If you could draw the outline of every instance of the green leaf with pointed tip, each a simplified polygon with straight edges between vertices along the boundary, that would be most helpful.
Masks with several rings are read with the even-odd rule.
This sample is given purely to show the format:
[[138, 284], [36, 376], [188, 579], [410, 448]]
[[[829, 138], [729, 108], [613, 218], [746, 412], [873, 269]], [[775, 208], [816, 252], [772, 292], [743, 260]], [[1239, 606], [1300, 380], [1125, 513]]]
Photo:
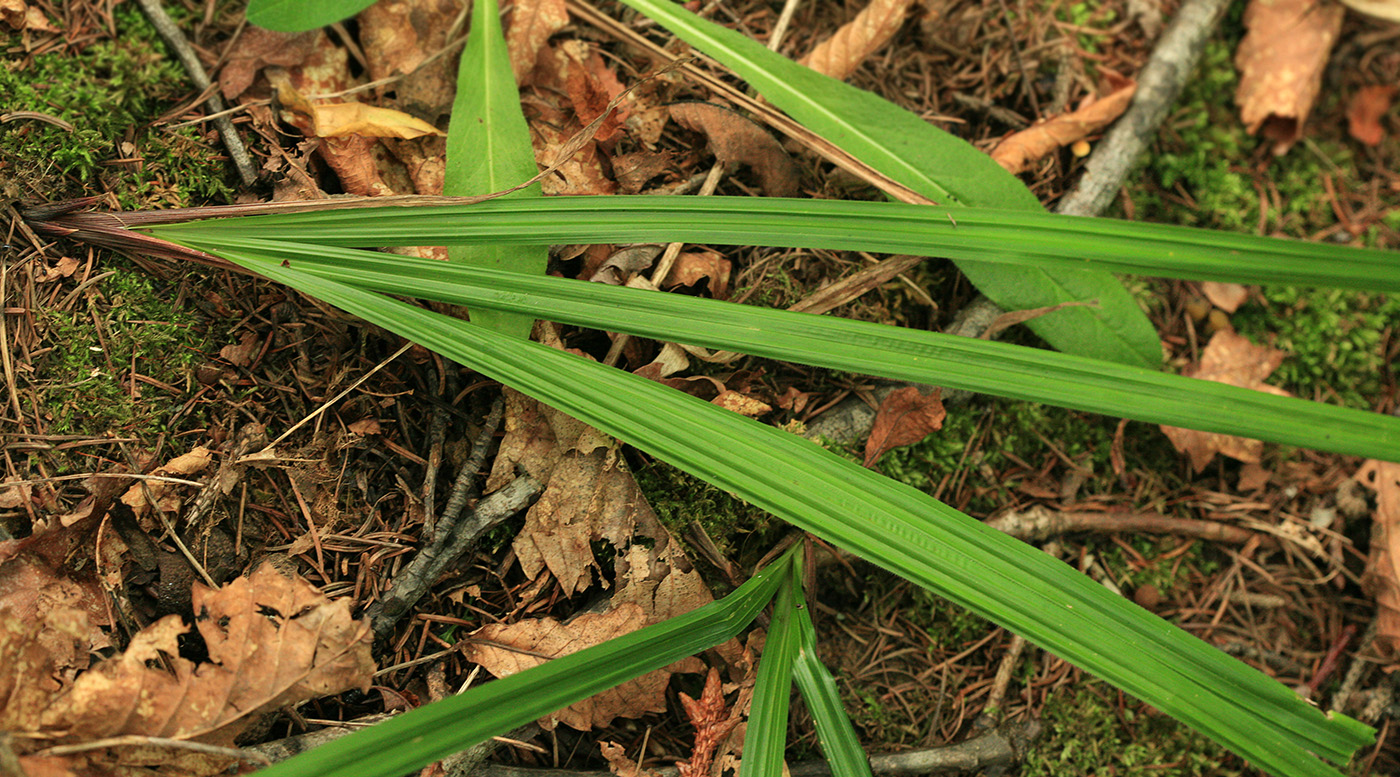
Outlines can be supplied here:
[[314, 29], [348, 19], [373, 4], [376, 0], [250, 0], [246, 12], [247, 21], [253, 25], [280, 32], [299, 32]]
[[[529, 128], [522, 110], [500, 22], [497, 0], [475, 0], [469, 39], [460, 61], [456, 93], [448, 131], [444, 193], [453, 196], [472, 196], [504, 190], [530, 179], [537, 171]], [[498, 244], [450, 247], [450, 261], [535, 275], [543, 274], [548, 260], [548, 247]], [[529, 338], [533, 324], [532, 317], [489, 309], [470, 310], [472, 323], [516, 337]], [[518, 199], [539, 198], [541, 190], [539, 183], [507, 196]]]
[[796, 592], [800, 585], [800, 560], [795, 547], [789, 550], [793, 555], [773, 602], [772, 619], [768, 629], [757, 671], [745, 737], [739, 777], [782, 777], [793, 675], [793, 665], [799, 649], [799, 637], [794, 609]]
[[871, 777], [872, 772], [869, 760], [860, 743], [851, 721], [845, 710], [833, 677], [818, 656], [815, 629], [801, 591], [800, 582], [795, 574], [792, 578], [796, 587], [793, 598], [794, 618], [799, 650], [793, 668], [793, 677], [813, 718], [823, 754], [829, 765], [831, 774], [846, 777]]
[[[806, 68], [738, 33], [697, 16], [670, 0], [621, 0], [625, 4], [655, 20], [683, 40], [730, 68], [773, 104], [801, 124], [892, 179], [941, 204], [1040, 210], [1040, 203], [1019, 180], [969, 144], [880, 97]], [[1029, 327], [1060, 351], [1157, 369], [1161, 362], [1161, 347], [1154, 328], [1118, 280], [1105, 272], [1015, 269], [961, 259], [957, 265], [980, 290], [1007, 311], [1047, 307], [1069, 301], [1097, 301], [1096, 307], [1069, 307], [1027, 322]]]
[[510, 338], [370, 292], [284, 266], [280, 257], [227, 249], [224, 257], [405, 337], [537, 399], [975, 611], [1173, 715], [1274, 774], [1295, 777], [1338, 777], [1339, 773], [1317, 757], [1343, 762], [1375, 737], [1372, 729], [1343, 715], [1322, 713], [1283, 685], [1140, 608], [1049, 555], [1004, 535], [908, 486], [887, 479], [802, 439], [646, 379], [531, 342]]

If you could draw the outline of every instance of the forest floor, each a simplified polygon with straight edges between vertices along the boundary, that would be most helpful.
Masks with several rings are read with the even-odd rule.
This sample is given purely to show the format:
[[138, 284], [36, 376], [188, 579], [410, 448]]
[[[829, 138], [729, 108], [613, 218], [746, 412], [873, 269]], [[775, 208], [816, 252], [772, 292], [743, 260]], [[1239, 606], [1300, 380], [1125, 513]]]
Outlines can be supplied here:
[[[132, 555], [113, 559], [87, 548], [98, 598], [113, 649], [164, 614], [191, 615], [190, 585], [198, 578], [159, 521], [196, 526], [212, 579], [223, 584], [271, 557], [358, 610], [376, 601], [418, 546], [500, 394], [499, 386], [417, 347], [393, 359], [403, 342], [266, 280], [33, 238], [11, 217], [1, 281], [5, 387], [0, 427], [6, 481], [26, 484], [0, 493], [0, 548], [22, 542], [53, 521], [114, 500], [119, 473], [157, 473], [194, 482], [146, 494], [170, 512], [128, 511], [92, 533], [116, 532]], [[1346, 694], [1349, 713], [1380, 729], [1379, 744], [1359, 754], [1350, 774], [1400, 774], [1400, 748], [1391, 732], [1393, 679], [1373, 642], [1375, 603], [1363, 588], [1375, 501], [1353, 458], [1267, 444], [1256, 463], [1217, 456], [1198, 471], [1154, 425], [980, 396], [950, 409], [942, 431], [885, 455], [874, 467], [980, 519], [1044, 510], [1083, 518], [1078, 530], [1042, 540], [1044, 547], [1125, 596], [1329, 707]], [[340, 89], [376, 78], [384, 48], [365, 19], [337, 26], [302, 49], [253, 43], [239, 3], [167, 0], [166, 7], [222, 87], [246, 75], [233, 117], [255, 160], [258, 181], [240, 184], [196, 89], [133, 2], [31, 2], [49, 24], [4, 15], [0, 78], [0, 198], [13, 207], [90, 195], [122, 209], [179, 207], [351, 192], [413, 191], [416, 171], [402, 145], [374, 143], [334, 159], [272, 113], [258, 68], [273, 62]], [[858, 559], [823, 564], [812, 601], [822, 650], [869, 752], [898, 752], [974, 740], [992, 724], [1040, 724], [1010, 769], [1022, 775], [1224, 775], [1257, 773], [1204, 737], [991, 623]], [[1244, 31], [1240, 7], [1229, 12], [1146, 158], [1107, 216], [1400, 249], [1400, 126], [1391, 110], [1378, 146], [1347, 134], [1350, 95], [1400, 74], [1400, 35], [1380, 23], [1348, 15], [1302, 139], [1282, 157], [1244, 130], [1234, 103], [1233, 53]], [[1162, 6], [1130, 0], [922, 0], [894, 37], [848, 78], [983, 148], [1098, 91], [1108, 72], [1132, 78], [1151, 54]], [[1126, 279], [1161, 335], [1171, 372], [1197, 364], [1210, 334], [1226, 329], [1284, 353], [1268, 382], [1298, 396], [1391, 414], [1399, 407], [1400, 299], [1323, 290], [1249, 286], [1227, 310], [1198, 283]], [[284, 739], [317, 726], [420, 705], [468, 682], [473, 629], [548, 616], [564, 621], [597, 604], [615, 559], [597, 537], [592, 583], [574, 589], [547, 573], [527, 576], [516, 553], [519, 517], [491, 533], [377, 644], [375, 685], [290, 709], [238, 743]], [[636, 451], [622, 453], [642, 494], [718, 596], [790, 531], [775, 519]], [[679, 74], [651, 86], [652, 122], [635, 122], [552, 185], [585, 193], [694, 190], [715, 161], [703, 135], [665, 121], [666, 104], [716, 98]], [[682, 253], [681, 291], [783, 308], [877, 261], [846, 252], [692, 247]], [[678, 674], [665, 692], [670, 712], [630, 711], [598, 730], [532, 730], [493, 757], [523, 767], [606, 769], [597, 743], [612, 740], [653, 768], [689, 758], [693, 734], [675, 695], [699, 695], [703, 674]], [[769, 406], [766, 423], [811, 425], [845, 398], [872, 396], [870, 379], [748, 358], [672, 375], [738, 392]], [[942, 330], [977, 294], [949, 261], [927, 261], [830, 312], [836, 316]], [[655, 68], [643, 52], [575, 7], [545, 50], [601, 65], [624, 84]], [[445, 128], [456, 58], [453, 48], [414, 83], [370, 92]], [[798, 58], [855, 16], [862, 2], [801, 2], [778, 50]], [[880, 193], [790, 143], [803, 197], [875, 199]], [[1103, 528], [1102, 517], [1193, 518], [1246, 528], [1230, 541]], [[1067, 147], [1035, 161], [1021, 177], [1048, 206], [1069, 191], [1085, 162]], [[783, 4], [765, 0], [707, 2], [708, 16], [766, 42]], [[538, 83], [524, 93], [539, 145], [558, 144], [561, 84]], [[550, 270], [572, 276], [594, 272], [615, 248], [556, 247]], [[440, 15], [402, 28], [460, 35], [453, 2], [385, 3]], [[290, 430], [278, 466], [230, 469], [226, 461]], [[790, 724], [790, 762], [818, 757], [810, 716], [798, 704]], [[754, 195], [769, 184], [752, 167], [727, 168], [716, 193]], [[602, 0], [591, 8], [664, 47], [672, 39]], [[603, 360], [611, 344], [602, 334], [563, 328], [563, 341]], [[620, 354], [629, 370], [650, 363], [657, 345], [632, 342]], [[828, 444], [859, 461], [863, 438]], [[1019, 327], [1006, 340], [1042, 345]], [[1010, 687], [995, 678], [1010, 660]]]

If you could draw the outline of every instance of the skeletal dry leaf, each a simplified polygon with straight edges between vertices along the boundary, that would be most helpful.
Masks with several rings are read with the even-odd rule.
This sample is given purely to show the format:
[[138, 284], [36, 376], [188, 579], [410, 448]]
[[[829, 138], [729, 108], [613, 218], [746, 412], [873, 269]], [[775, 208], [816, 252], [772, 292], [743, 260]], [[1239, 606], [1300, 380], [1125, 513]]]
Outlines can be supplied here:
[[864, 466], [872, 467], [883, 454], [894, 448], [914, 444], [941, 428], [947, 413], [941, 401], [941, 389], [936, 389], [933, 394], [925, 396], [914, 386], [906, 386], [895, 391], [886, 397], [878, 409], [865, 449]]
[[1400, 464], [1368, 459], [1354, 476], [1356, 480], [1376, 492], [1376, 506], [1372, 521], [1371, 549], [1362, 582], [1365, 590], [1375, 599], [1377, 607], [1376, 642], [1392, 660], [1400, 656]]
[[838, 80], [845, 80], [873, 54], [883, 48], [902, 27], [914, 0], [870, 0], [869, 4], [853, 19], [844, 25], [833, 35], [820, 43], [798, 62], [803, 65]]
[[529, 84], [540, 53], [548, 40], [568, 23], [567, 0], [516, 0], [506, 35], [507, 50], [517, 85], [523, 86]]
[[705, 134], [711, 150], [720, 161], [726, 164], [741, 164], [749, 166], [758, 177], [765, 195], [779, 197], [794, 197], [800, 190], [800, 172], [798, 166], [773, 136], [751, 120], [732, 110], [711, 103], [688, 102], [674, 104], [669, 107], [671, 117], [679, 124], [687, 129]]
[[[1256, 346], [1246, 338], [1230, 330], [1221, 330], [1214, 335], [1204, 350], [1199, 364], [1185, 371], [1185, 376], [1219, 382], [1283, 396], [1291, 396], [1287, 391], [1263, 383], [1264, 379], [1274, 372], [1286, 356], [1284, 352], [1265, 346]], [[1194, 471], [1201, 472], [1218, 453], [1246, 462], [1259, 463], [1263, 443], [1257, 440], [1162, 425], [1162, 429], [1179, 452], [1186, 453], [1190, 458]]]
[[1103, 129], [1124, 113], [1130, 104], [1136, 89], [1136, 82], [1128, 81], [1108, 94], [1074, 111], [1056, 116], [1003, 139], [991, 153], [992, 159], [1012, 173], [1019, 173], [1038, 160], [1060, 148], [1073, 144]]
[[1340, 30], [1345, 8], [1328, 0], [1251, 0], [1243, 17], [1248, 32], [1236, 51], [1235, 62], [1241, 76], [1235, 99], [1241, 110], [1241, 118], [1250, 134], [1260, 133], [1273, 144], [1273, 153], [1281, 156], [1301, 137], [1302, 129], [1320, 89], [1323, 72]]
[[[542, 664], [548, 659], [570, 654], [637, 630], [648, 624], [641, 605], [624, 603], [602, 613], [585, 612], [565, 624], [551, 618], [522, 621], [512, 624], [490, 624], [479, 629], [465, 652], [467, 659], [480, 664], [497, 677], [504, 677]], [[581, 731], [604, 727], [619, 717], [633, 718], [666, 709], [665, 689], [671, 675], [674, 671], [700, 671], [704, 666], [692, 657], [670, 667], [646, 674], [541, 719], [539, 724], [550, 731], [560, 723]]]
[[[1394, 85], [1371, 85], [1360, 88], [1352, 97], [1348, 104], [1348, 132], [1352, 137], [1369, 146], [1377, 146], [1385, 139], [1385, 131], [1381, 124], [1381, 119], [1389, 110], [1398, 88]], [[1395, 4], [1400, 9], [1400, 3]]]

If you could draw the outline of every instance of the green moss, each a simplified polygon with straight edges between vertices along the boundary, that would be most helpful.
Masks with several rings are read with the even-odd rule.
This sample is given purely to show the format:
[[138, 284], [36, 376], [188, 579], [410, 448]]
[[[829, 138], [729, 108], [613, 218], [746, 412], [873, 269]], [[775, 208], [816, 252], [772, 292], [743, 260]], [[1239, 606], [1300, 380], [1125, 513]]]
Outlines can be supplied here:
[[[204, 352], [214, 349], [195, 314], [170, 303], [170, 294], [148, 276], [112, 261], [107, 264], [115, 271], [92, 288], [88, 295], [64, 313], [50, 310], [40, 313], [40, 334], [52, 347], [35, 358], [36, 373], [43, 376], [41, 411], [48, 417], [50, 434], [135, 436], [144, 440], [166, 430], [166, 422], [191, 391], [194, 371]], [[135, 382], [135, 397], [130, 373], [134, 367], [136, 373], [179, 389], [178, 395], [144, 382]]]
[[634, 473], [637, 483], [662, 522], [675, 539], [687, 544], [687, 528], [692, 520], [698, 522], [729, 561], [748, 569], [787, 531], [787, 526], [764, 511], [754, 507], [728, 493], [663, 462], [655, 461]]
[[1290, 287], [1262, 287], [1260, 295], [1238, 311], [1231, 320], [1236, 329], [1256, 343], [1267, 343], [1289, 354], [1268, 382], [1301, 396], [1363, 409], [1373, 407], [1383, 388], [1384, 375], [1391, 369], [1383, 354], [1382, 332], [1400, 319], [1400, 297], [1322, 289], [1301, 289]]
[[[158, 117], [195, 92], [177, 62], [171, 57], [134, 4], [124, 4], [114, 11], [119, 37], [77, 50], [58, 50], [25, 59], [10, 57], [0, 61], [0, 94], [5, 95], [6, 112], [31, 111], [51, 115], [72, 124], [72, 132], [39, 120], [14, 121], [0, 130], [0, 167], [22, 183], [18, 195], [52, 200], [104, 191], [114, 192], [123, 208], [190, 205], [227, 197], [231, 193], [226, 162], [221, 159], [212, 130], [206, 139], [195, 126], [175, 130], [151, 126]], [[20, 51], [17, 32], [8, 38], [9, 51]]]
[[1080, 777], [1097, 774], [1150, 774], [1158, 777], [1234, 777], [1245, 773], [1238, 759], [1205, 737], [1186, 726], [1137, 704], [1101, 681], [1088, 679], [1048, 698], [1040, 719], [1045, 729], [1027, 757], [1021, 772], [1023, 777]]

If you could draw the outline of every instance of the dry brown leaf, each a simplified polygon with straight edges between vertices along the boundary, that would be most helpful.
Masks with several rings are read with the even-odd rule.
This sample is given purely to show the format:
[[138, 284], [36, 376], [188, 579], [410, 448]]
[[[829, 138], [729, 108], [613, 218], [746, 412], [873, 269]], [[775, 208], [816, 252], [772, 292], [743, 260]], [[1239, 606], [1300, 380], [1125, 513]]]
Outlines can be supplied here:
[[311, 55], [325, 37], [320, 30], [293, 34], [276, 32], [257, 27], [249, 26], [238, 39], [238, 45], [229, 53], [229, 58], [218, 74], [218, 82], [223, 96], [230, 99], [241, 95], [252, 85], [259, 70], [270, 65], [288, 68], [299, 65]]
[[32, 486], [16, 475], [11, 475], [0, 481], [0, 508], [7, 509], [15, 509], [29, 503], [32, 497]]
[[516, 82], [520, 87], [529, 84], [540, 53], [548, 40], [568, 23], [566, 0], [517, 0], [506, 33], [507, 50]]
[[1136, 89], [1136, 83], [1130, 81], [1107, 95], [1072, 112], [1056, 116], [1003, 139], [991, 153], [992, 159], [1012, 173], [1019, 173], [1036, 161], [1060, 148], [1074, 143], [1104, 128], [1121, 116], [1131, 102]]
[[85, 667], [87, 618], [81, 611], [54, 607], [30, 619], [0, 617], [0, 700], [0, 729], [28, 734], [10, 741], [34, 773], [94, 774], [127, 773], [136, 764], [157, 769], [143, 774], [213, 775], [228, 769], [226, 759], [193, 759], [177, 750], [94, 750], [74, 760], [25, 755], [41, 748], [123, 735], [158, 736], [232, 747], [236, 737], [263, 716], [284, 706], [354, 688], [368, 689], [375, 666], [370, 655], [372, 634], [368, 623], [351, 619], [348, 599], [330, 603], [304, 579], [286, 577], [268, 565], [216, 591], [195, 585], [197, 625], [207, 645], [210, 662], [197, 665], [179, 655], [178, 637], [188, 630], [176, 615], [165, 618], [136, 633], [126, 651], [73, 677], [70, 666]]
[[219, 353], [221, 358], [238, 367], [246, 367], [252, 363], [254, 357], [262, 347], [257, 335], [250, 332], [242, 335], [238, 344], [224, 346]]
[[772, 410], [771, 406], [755, 398], [733, 390], [725, 389], [718, 396], [711, 400], [711, 403], [736, 413], [753, 418], [766, 414]]
[[614, 175], [623, 192], [627, 194], [637, 194], [653, 179], [671, 167], [674, 162], [673, 154], [668, 152], [638, 151], [630, 153], [617, 155], [612, 158], [612, 164]]
[[798, 62], [803, 65], [838, 80], [845, 80], [870, 56], [884, 47], [903, 25], [913, 0], [870, 0], [869, 4], [851, 21], [842, 26], [834, 35], [820, 43]]
[[1247, 300], [1249, 295], [1247, 287], [1241, 284], [1210, 281], [1204, 281], [1202, 285], [1202, 291], [1209, 301], [1214, 305], [1227, 313], [1234, 313]]
[[[1262, 382], [1282, 363], [1286, 353], [1269, 347], [1253, 345], [1248, 339], [1229, 330], [1222, 330], [1214, 335], [1204, 350], [1199, 364], [1184, 371], [1186, 376], [1262, 391], [1282, 396], [1291, 396], [1288, 392]], [[1259, 463], [1263, 442], [1256, 440], [1162, 425], [1162, 429], [1179, 452], [1186, 453], [1190, 458], [1194, 471], [1202, 472], [1217, 452], [1244, 462]]]
[[720, 161], [726, 164], [741, 164], [749, 166], [759, 178], [765, 194], [769, 196], [782, 197], [796, 196], [800, 187], [800, 172], [797, 165], [773, 136], [751, 120], [732, 110], [711, 103], [688, 102], [674, 104], [669, 107], [671, 117], [682, 127], [706, 135], [711, 150]]
[[1354, 479], [1377, 492], [1377, 503], [1373, 518], [1370, 554], [1362, 581], [1364, 589], [1375, 599], [1377, 605], [1376, 642], [1393, 661], [1400, 653], [1400, 464], [1369, 459], [1361, 466]]
[[31, 30], [39, 32], [55, 33], [62, 31], [50, 23], [42, 11], [36, 7], [28, 6], [24, 0], [0, 0], [0, 19], [13, 30], [20, 31]]
[[[145, 514], [149, 509], [153, 499], [156, 506], [164, 512], [174, 512], [178, 510], [181, 502], [178, 489], [181, 485], [157, 480], [134, 484], [121, 496], [120, 501], [131, 507], [138, 516]], [[186, 453], [176, 457], [154, 471], [155, 475], [184, 478], [205, 471], [213, 461], [212, 451], [200, 445]]]
[[[648, 624], [641, 606], [626, 602], [603, 613], [585, 612], [566, 624], [550, 618], [484, 626], [473, 634], [474, 639], [464, 652], [468, 659], [480, 664], [497, 677], [504, 677], [542, 664], [549, 658], [570, 654], [637, 630]], [[651, 712], [663, 712], [666, 708], [665, 690], [670, 676], [675, 671], [702, 671], [704, 666], [692, 657], [670, 667], [646, 674], [541, 719], [540, 725], [550, 731], [559, 723], [581, 731], [607, 726], [617, 717], [635, 718]]]
[[678, 255], [666, 277], [661, 284], [662, 288], [673, 288], [679, 286], [692, 286], [703, 280], [707, 280], [706, 287], [714, 299], [727, 299], [732, 263], [720, 253], [710, 250], [686, 251]]
[[1379, 145], [1385, 137], [1385, 131], [1380, 122], [1381, 118], [1388, 112], [1398, 88], [1394, 85], [1370, 85], [1361, 88], [1354, 94], [1348, 104], [1348, 132], [1352, 137], [1369, 146]]
[[936, 389], [932, 395], [924, 396], [916, 386], [906, 386], [893, 392], [883, 401], [878, 409], [865, 449], [864, 466], [872, 467], [883, 454], [894, 448], [917, 443], [935, 431], [941, 429], [946, 413], [941, 400], [941, 389]]
[[406, 113], [392, 109], [378, 107], [356, 102], [320, 104], [314, 106], [314, 126], [316, 135], [325, 138], [336, 138], [353, 136], [410, 139], [432, 135], [445, 136], [445, 134], [432, 125]]
[[370, 78], [374, 80], [399, 76], [393, 86], [394, 106], [432, 122], [450, 111], [455, 92], [454, 57], [444, 57], [425, 65], [426, 60], [449, 44], [448, 35], [461, 8], [455, 0], [379, 0], [358, 15], [359, 41], [365, 56]]
[[1251, 0], [1243, 18], [1248, 32], [1236, 51], [1235, 62], [1241, 76], [1235, 99], [1241, 110], [1241, 118], [1250, 134], [1260, 133], [1273, 144], [1273, 153], [1281, 156], [1301, 137], [1302, 129], [1320, 89], [1323, 72], [1341, 27], [1345, 7], [1325, 0]]
[[661, 777], [661, 772], [641, 767], [640, 763], [627, 755], [626, 750], [622, 745], [604, 740], [600, 745], [601, 755], [608, 761], [609, 771], [618, 777]]

